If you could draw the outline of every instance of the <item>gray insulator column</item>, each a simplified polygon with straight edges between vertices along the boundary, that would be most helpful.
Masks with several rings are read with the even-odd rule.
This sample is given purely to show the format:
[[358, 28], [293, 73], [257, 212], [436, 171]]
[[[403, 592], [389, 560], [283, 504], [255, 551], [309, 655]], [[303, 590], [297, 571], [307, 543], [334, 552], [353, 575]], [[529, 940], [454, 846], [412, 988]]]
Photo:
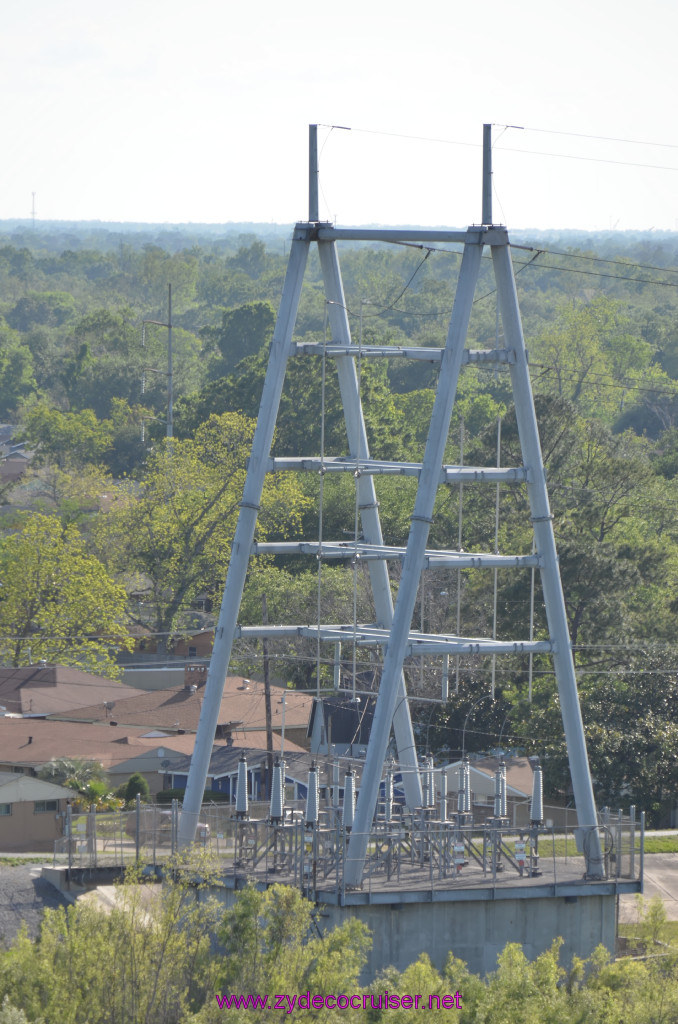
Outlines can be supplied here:
[[500, 817], [505, 818], [507, 817], [507, 803], [506, 780], [506, 766], [504, 761], [502, 761], [500, 767]]
[[355, 809], [355, 775], [350, 768], [345, 775], [344, 784], [344, 797], [342, 817], [342, 825], [348, 832], [352, 829], [354, 821]]
[[495, 783], [494, 792], [494, 817], [497, 818], [501, 817], [501, 789], [502, 783], [501, 781], [502, 777], [500, 767], [495, 770], [494, 783]]
[[440, 775], [440, 820], [443, 822], [447, 821], [447, 801], [448, 785], [447, 774], [443, 768]]
[[531, 824], [542, 824], [544, 819], [543, 810], [543, 791], [542, 770], [540, 765], [537, 765], [534, 770], [531, 802], [530, 819]]
[[236, 815], [239, 819], [248, 817], [248, 772], [247, 761], [243, 753], [238, 764], [238, 769], [236, 795]]
[[458, 773], [457, 809], [459, 814], [464, 813], [464, 771], [463, 762], [459, 764], [457, 771]]
[[318, 821], [319, 800], [318, 769], [313, 761], [311, 768], [308, 774], [308, 788], [306, 806], [305, 823], [307, 828], [316, 826]]
[[332, 762], [332, 792], [331, 799], [333, 808], [338, 809], [340, 804], [339, 798], [340, 786], [340, 781], [339, 766], [338, 762]]
[[422, 782], [422, 807], [427, 807], [430, 805], [429, 784], [430, 784], [428, 766], [428, 762], [424, 761], [422, 764], [421, 776]]
[[280, 822], [284, 814], [284, 786], [283, 782], [284, 768], [281, 763], [277, 758], [273, 770], [270, 805], [270, 817], [272, 822]]
[[393, 809], [393, 774], [391, 771], [387, 771], [385, 778], [385, 819], [388, 823], [392, 821]]
[[471, 813], [471, 795], [470, 772], [470, 765], [467, 759], [466, 759], [463, 766], [464, 792], [464, 809], [465, 813]]

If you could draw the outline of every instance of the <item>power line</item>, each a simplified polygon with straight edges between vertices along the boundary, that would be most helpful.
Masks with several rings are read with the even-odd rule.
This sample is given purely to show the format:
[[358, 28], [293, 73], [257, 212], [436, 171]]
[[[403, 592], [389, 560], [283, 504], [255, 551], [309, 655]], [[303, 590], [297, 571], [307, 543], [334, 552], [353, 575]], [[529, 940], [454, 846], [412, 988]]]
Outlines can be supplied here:
[[[639, 264], [629, 260], [609, 259], [579, 253], [560, 251], [541, 247], [538, 251], [549, 254], [569, 258], [586, 260], [592, 262], [618, 265], [627, 268], [635, 268], [655, 271], [663, 273], [667, 273], [678, 274], [678, 269], [669, 267], [658, 267], [654, 265]], [[535, 251], [535, 247], [512, 243], [511, 248], [529, 251]]]
[[[557, 153], [503, 146], [493, 144], [494, 152], [516, 153], [522, 155], [535, 155], [548, 158], [600, 163], [617, 166], [623, 166], [677, 172], [678, 167], [600, 157], [593, 157], [570, 153]], [[363, 134], [403, 139], [407, 140], [473, 148], [477, 149], [482, 147], [480, 143], [473, 143], [437, 137], [417, 136], [377, 130], [348, 127], [344, 129]], [[606, 139], [601, 136], [582, 136], [578, 137], [596, 139], [602, 141], [613, 141], [651, 146], [656, 144], [636, 142], [632, 140], [622, 140]], [[523, 130], [541, 131], [547, 134], [547, 130], [525, 129], [520, 126], [514, 125], [501, 127]], [[551, 134], [570, 135], [577, 138], [576, 133], [560, 133], [555, 131]], [[669, 144], [658, 144], [668, 148], [678, 148]], [[326, 125], [318, 125], [330, 129], [338, 126]]]
[[548, 134], [569, 137], [580, 138], [597, 141], [613, 142], [632, 145], [646, 146], [652, 148], [661, 148], [678, 149], [678, 144], [662, 143], [615, 137], [608, 137], [599, 135], [571, 132], [549, 129], [537, 128], [528, 126], [506, 125], [496, 123], [494, 126], [506, 129], [514, 129], [543, 134]]

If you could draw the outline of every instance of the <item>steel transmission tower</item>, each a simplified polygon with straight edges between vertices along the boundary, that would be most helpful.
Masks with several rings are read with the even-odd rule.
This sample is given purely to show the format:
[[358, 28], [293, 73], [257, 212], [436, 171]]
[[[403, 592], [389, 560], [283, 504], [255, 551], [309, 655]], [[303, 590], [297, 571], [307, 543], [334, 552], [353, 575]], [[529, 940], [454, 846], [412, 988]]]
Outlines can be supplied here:
[[[262, 638], [302, 634], [329, 643], [350, 640], [357, 632], [361, 644], [383, 651], [381, 680], [344, 872], [346, 886], [360, 885], [392, 728], [409, 807], [421, 807], [422, 789], [403, 673], [403, 660], [411, 656], [484, 655], [548, 652], [552, 657], [558, 686], [582, 848], [589, 878], [602, 878], [604, 874], [595, 807], [544, 470], [512, 265], [507, 229], [492, 223], [491, 182], [491, 126], [485, 125], [481, 223], [464, 231], [340, 229], [318, 219], [317, 126], [310, 126], [309, 219], [295, 227], [221, 609], [180, 824], [179, 841], [184, 846], [194, 839], [233, 640], [242, 635]], [[358, 346], [352, 341], [336, 244], [342, 241], [461, 243], [464, 247], [454, 303], [445, 345], [442, 349]], [[251, 554], [267, 552], [350, 558], [355, 553], [368, 563], [377, 620], [369, 626], [238, 627], [237, 618]], [[507, 642], [412, 631], [412, 623], [422, 571], [431, 566], [457, 568], [539, 567], [550, 639]], [[356, 366], [357, 357], [425, 358], [441, 365], [423, 461], [419, 464], [399, 464], [370, 459]], [[361, 541], [254, 544], [254, 535], [265, 476], [269, 471], [304, 470], [319, 472], [349, 472], [355, 475], [361, 525]], [[526, 557], [426, 549], [440, 483], [471, 483], [476, 480], [525, 483], [536, 552]], [[522, 455], [522, 466], [501, 468], [444, 466], [444, 455], [460, 370], [465, 364], [509, 367]], [[272, 460], [270, 452], [288, 358], [307, 354], [331, 356], [336, 362], [349, 448], [345, 458], [305, 457]], [[384, 547], [373, 476], [384, 473], [417, 476], [418, 486], [407, 545], [401, 549]], [[501, 349], [475, 351], [464, 347], [483, 251], [491, 252], [504, 340]], [[295, 343], [293, 336], [304, 274], [311, 245], [318, 247], [331, 333], [329, 345]], [[394, 606], [387, 560], [402, 559], [402, 573]]]

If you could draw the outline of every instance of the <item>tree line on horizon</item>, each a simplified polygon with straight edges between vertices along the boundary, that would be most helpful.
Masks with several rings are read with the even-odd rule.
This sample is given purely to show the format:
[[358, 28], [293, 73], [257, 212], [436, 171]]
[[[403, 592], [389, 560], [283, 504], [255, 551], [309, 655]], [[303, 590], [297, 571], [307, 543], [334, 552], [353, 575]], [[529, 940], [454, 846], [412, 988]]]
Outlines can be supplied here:
[[[166, 649], [174, 637], [210, 624], [221, 594], [286, 263], [284, 251], [250, 236], [171, 247], [122, 241], [114, 248], [51, 248], [39, 234], [33, 245], [0, 244], [0, 416], [34, 454], [29, 473], [17, 484], [2, 484], [0, 656], [7, 665], [47, 657], [112, 675], [120, 671], [115, 655], [146, 635]], [[626, 238], [620, 253], [606, 235], [581, 252], [554, 237], [549, 250], [513, 253], [592, 767], [601, 803], [638, 803], [657, 823], [668, 819], [678, 779], [678, 666], [673, 632], [676, 609], [678, 432], [678, 245], [673, 237]], [[365, 344], [443, 345], [459, 264], [459, 252], [362, 245], [340, 252], [353, 338]], [[549, 661], [535, 657], [528, 703], [528, 662], [518, 657], [497, 666], [496, 699], [475, 711], [464, 745], [471, 752], [503, 743], [542, 756], [550, 790], [568, 794], [567, 764]], [[362, 360], [359, 376], [372, 455], [411, 462], [421, 458], [432, 405], [435, 368], [427, 362]], [[480, 465], [514, 465], [520, 454], [507, 376], [477, 368], [463, 371], [446, 459]], [[319, 454], [323, 419], [325, 455], [344, 455], [347, 446], [336, 374], [328, 365], [321, 409], [322, 359], [291, 359], [274, 444], [277, 455]], [[245, 624], [260, 621], [264, 594], [271, 622], [316, 622], [318, 610], [317, 570], [260, 556], [248, 580], [240, 616]], [[415, 616], [427, 629], [456, 631], [457, 591], [463, 600], [462, 633], [486, 636], [495, 605], [490, 573], [425, 572]], [[318, 478], [281, 472], [270, 477], [263, 497], [258, 539], [315, 539], [318, 534]], [[489, 688], [490, 663], [478, 657], [461, 666], [458, 691], [439, 709], [414, 705], [420, 743], [442, 757], [459, 753], [463, 721], [475, 699]], [[373, 621], [369, 584], [362, 570], [343, 563], [322, 565], [321, 613], [328, 621]], [[496, 490], [489, 485], [463, 491], [463, 548], [493, 550]], [[398, 544], [406, 538], [416, 485], [406, 479], [377, 480], [385, 543]], [[498, 573], [497, 636], [526, 633], [531, 576], [520, 576]], [[328, 540], [354, 536], [355, 502], [352, 481], [344, 476], [323, 483], [323, 532]], [[501, 550], [529, 554], [531, 541], [524, 491], [505, 487], [500, 494]], [[328, 340], [318, 261], [311, 256], [295, 337], [312, 343]], [[501, 333], [489, 260], [482, 275], [468, 333], [473, 347], [493, 347]], [[298, 642], [269, 650], [277, 673], [298, 687], [316, 686], [315, 646]], [[459, 489], [442, 487], [430, 546], [454, 549], [458, 543]], [[173, 295], [174, 440], [167, 443], [167, 330], [142, 321], [166, 321], [168, 284]], [[440, 693], [442, 664], [408, 667], [409, 692], [426, 698]], [[253, 674], [262, 669], [260, 647], [242, 644], [234, 653], [239, 666]], [[378, 673], [370, 662], [360, 662], [361, 684], [377, 685]], [[544, 635], [545, 623], [537, 579], [535, 636]], [[321, 665], [322, 684], [332, 686], [332, 664]]]

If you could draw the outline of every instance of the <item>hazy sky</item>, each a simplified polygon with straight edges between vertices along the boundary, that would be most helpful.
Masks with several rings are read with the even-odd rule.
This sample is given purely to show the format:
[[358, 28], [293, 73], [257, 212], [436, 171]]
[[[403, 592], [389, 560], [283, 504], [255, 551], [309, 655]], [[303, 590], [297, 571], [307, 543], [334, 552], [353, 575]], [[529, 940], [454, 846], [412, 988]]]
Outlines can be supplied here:
[[5, 140], [0, 168], [0, 218], [30, 217], [33, 191], [38, 218], [165, 222], [292, 221], [307, 218], [308, 123], [345, 125], [351, 132], [320, 128], [321, 216], [341, 224], [385, 223], [463, 226], [479, 220], [482, 122], [525, 126], [526, 130], [494, 128], [495, 221], [518, 227], [678, 229], [678, 127], [673, 116], [677, 82], [678, 6], [674, 0], [570, 0], [459, 2], [455, 0], [344, 0], [340, 3], [253, 0], [4, 0], [0, 41], [0, 77]]

